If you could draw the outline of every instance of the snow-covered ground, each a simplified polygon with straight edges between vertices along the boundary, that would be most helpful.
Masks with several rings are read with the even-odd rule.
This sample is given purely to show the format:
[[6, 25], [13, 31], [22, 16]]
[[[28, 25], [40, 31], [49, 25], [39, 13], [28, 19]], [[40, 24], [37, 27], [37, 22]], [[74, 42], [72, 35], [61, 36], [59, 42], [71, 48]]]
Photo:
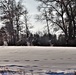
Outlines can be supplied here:
[[[27, 71], [33, 70], [37, 72], [46, 71], [54, 70], [55, 71], [65, 70], [69, 70], [73, 71], [71, 70], [76, 70], [76, 48], [74, 47], [68, 47], [70, 48], [66, 47], [32, 47], [34, 46], [30, 47], [31, 46], [27, 47], [7, 47], [4, 46], [0, 47], [0, 66], [5, 66], [9, 67], [14, 66], [12, 67], [17, 67], [17, 69], [21, 67], [22, 68], [26, 70]], [[22, 67], [23, 66], [25, 67]]]

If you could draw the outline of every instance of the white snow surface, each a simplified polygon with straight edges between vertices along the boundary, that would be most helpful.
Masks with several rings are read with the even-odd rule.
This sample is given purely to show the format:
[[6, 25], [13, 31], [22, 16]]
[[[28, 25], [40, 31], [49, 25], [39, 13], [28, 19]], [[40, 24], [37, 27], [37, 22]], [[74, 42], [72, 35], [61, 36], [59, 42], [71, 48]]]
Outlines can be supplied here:
[[[55, 71], [61, 72], [62, 71], [66, 71], [64, 70], [68, 71], [69, 70], [70, 72], [74, 70], [76, 70], [76, 47], [38, 47], [34, 46], [36, 47], [31, 46], [30, 48], [30, 46], [24, 47], [25, 46], [21, 47], [23, 46], [16, 47], [12, 46], [13, 47], [4, 46], [0, 47], [0, 66], [8, 66], [8, 67], [12, 65], [17, 65], [13, 67], [15, 67], [19, 68], [19, 67], [27, 69], [25, 70], [27, 71], [34, 70], [35, 72], [39, 72], [43, 71], [44, 72], [52, 70]], [[10, 68], [12, 68], [11, 66]], [[22, 66], [24, 67], [21, 67]]]

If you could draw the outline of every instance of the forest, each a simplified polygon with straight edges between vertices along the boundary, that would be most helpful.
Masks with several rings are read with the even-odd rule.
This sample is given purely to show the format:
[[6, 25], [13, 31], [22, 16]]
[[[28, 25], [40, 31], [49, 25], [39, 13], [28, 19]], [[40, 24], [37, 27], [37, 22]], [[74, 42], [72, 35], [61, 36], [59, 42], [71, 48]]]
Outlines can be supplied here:
[[[38, 12], [40, 12], [40, 14], [36, 15], [35, 18], [37, 21], [43, 21], [46, 25], [47, 30], [46, 34], [45, 32], [39, 32], [32, 34], [34, 33], [30, 32], [30, 28], [34, 27], [33, 26], [29, 26], [28, 23], [28, 19], [29, 21], [28, 16], [29, 18], [28, 13], [29, 13], [27, 8], [26, 7], [25, 8], [26, 4], [24, 6], [21, 0], [18, 1], [18, 2], [15, 0], [0, 0], [0, 21], [3, 25], [0, 29], [0, 46], [71, 46], [75, 47], [76, 45], [76, 0], [36, 0], [34, 1], [39, 2], [39, 4], [37, 8]], [[52, 34], [50, 31], [50, 26], [51, 26], [55, 27], [54, 31], [57, 32], [58, 30], [62, 30], [62, 32], [58, 37], [56, 34]], [[23, 20], [21, 19], [22, 17], [23, 19]], [[24, 32], [23, 30], [24, 28]]]

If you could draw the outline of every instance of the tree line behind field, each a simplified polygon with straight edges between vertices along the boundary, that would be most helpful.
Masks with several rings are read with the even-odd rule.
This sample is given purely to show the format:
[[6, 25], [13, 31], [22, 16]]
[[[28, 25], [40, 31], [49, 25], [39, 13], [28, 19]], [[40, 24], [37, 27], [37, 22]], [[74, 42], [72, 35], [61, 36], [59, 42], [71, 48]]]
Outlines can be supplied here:
[[[46, 25], [47, 31], [46, 33], [42, 32], [41, 33], [43, 34], [37, 33], [34, 34], [30, 32], [30, 28], [34, 27], [33, 26], [29, 26], [28, 20], [29, 22], [28, 16], [29, 18], [28, 13], [27, 9], [28, 10], [25, 6], [26, 5], [23, 5], [21, 0], [18, 1], [18, 2], [15, 0], [1, 0], [0, 3], [0, 20], [4, 25], [5, 26], [1, 27], [0, 32], [0, 45], [3, 46], [1, 45], [16, 46], [25, 46], [29, 45], [32, 46], [30, 45], [39, 46], [76, 46], [76, 0], [36, 0], [34, 1], [39, 2], [38, 11], [41, 13], [37, 15], [36, 16], [36, 20], [39, 21], [43, 21]], [[62, 31], [64, 34], [61, 33], [58, 37], [56, 34], [52, 34], [51, 31], [50, 27], [54, 28], [54, 31], [57, 32], [58, 30], [62, 30]], [[22, 18], [23, 20], [20, 19]], [[24, 28], [24, 32], [23, 30]]]

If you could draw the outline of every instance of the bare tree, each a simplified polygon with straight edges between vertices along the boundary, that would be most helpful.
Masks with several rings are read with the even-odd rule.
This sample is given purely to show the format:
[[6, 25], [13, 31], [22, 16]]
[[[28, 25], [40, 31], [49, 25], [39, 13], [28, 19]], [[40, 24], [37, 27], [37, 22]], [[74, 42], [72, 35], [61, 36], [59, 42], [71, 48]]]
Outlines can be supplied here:
[[10, 42], [11, 41], [12, 42], [16, 41], [12, 39], [14, 39], [14, 32], [15, 34], [14, 27], [14, 21], [15, 13], [14, 15], [16, 5], [15, 2], [16, 4], [15, 0], [1, 0], [0, 2], [0, 6], [1, 14], [1, 16], [2, 14], [1, 19], [5, 25], [5, 27], [7, 30], [7, 31], [9, 34], [11, 38]]
[[[76, 13], [75, 15], [76, 11], [76, 8], [75, 10], [76, 5], [76, 1], [74, 0], [36, 0], [42, 3], [41, 4], [40, 6], [39, 6], [41, 11], [43, 11], [43, 14], [45, 9], [46, 10], [48, 15], [48, 17], [47, 17], [49, 21], [53, 24], [57, 26], [62, 30], [63, 30], [63, 31], [65, 34], [66, 40], [76, 39], [75, 38], [76, 34], [75, 36], [76, 30]], [[44, 16], [46, 15], [42, 15]]]
[[24, 13], [24, 17], [26, 30], [26, 35], [28, 39], [29, 33], [28, 22], [28, 18], [27, 13], [28, 15], [27, 9]]
[[[24, 15], [27, 10], [26, 10], [24, 5], [23, 5], [21, 0], [19, 0], [17, 3], [16, 0], [1, 0], [0, 3], [0, 10], [2, 11], [1, 14], [2, 14], [1, 19], [5, 25], [6, 28], [8, 32], [11, 37], [11, 43], [13, 40], [16, 44], [17, 41], [19, 41], [19, 32], [21, 29], [22, 24], [23, 26], [23, 21], [21, 19], [22, 15], [23, 17]], [[27, 23], [27, 22], [26, 20], [26, 25]], [[27, 27], [26, 30], [28, 29]], [[25, 18], [27, 19], [27, 17]]]
[[21, 30], [21, 26], [19, 25], [23, 25], [23, 21], [20, 20], [21, 16], [23, 16], [25, 13], [26, 9], [24, 9], [24, 6], [23, 6], [21, 1], [19, 0], [20, 1], [16, 4], [15, 13], [15, 21], [16, 29], [17, 39], [18, 42], [19, 38], [19, 31]]
[[49, 38], [50, 32], [50, 23], [48, 17], [49, 14], [46, 12], [48, 12], [47, 8], [42, 6], [42, 3], [39, 7], [38, 5], [38, 10], [41, 12], [40, 15], [36, 15], [36, 19], [39, 21], [45, 21], [46, 22], [47, 32], [49, 39], [50, 37]]
[[9, 29], [8, 29], [11, 35], [12, 33], [13, 35], [14, 30], [13, 23], [14, 18], [15, 14], [14, 16], [15, 6], [15, 0], [1, 0], [0, 5], [0, 6], [2, 10], [2, 13], [3, 17], [2, 15], [1, 20], [3, 20], [5, 22], [3, 23], [7, 25], [8, 23], [7, 29], [9, 26]]

